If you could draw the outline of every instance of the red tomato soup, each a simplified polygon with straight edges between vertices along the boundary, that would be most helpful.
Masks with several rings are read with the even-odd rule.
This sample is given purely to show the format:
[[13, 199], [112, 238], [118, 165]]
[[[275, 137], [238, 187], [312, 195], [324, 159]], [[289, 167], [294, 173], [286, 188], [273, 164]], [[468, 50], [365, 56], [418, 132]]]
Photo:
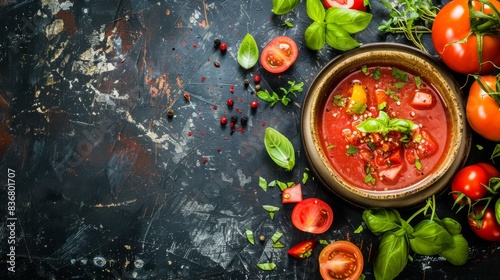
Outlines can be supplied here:
[[443, 158], [444, 151], [448, 149], [449, 121], [442, 98], [432, 85], [423, 80], [418, 76], [403, 70], [392, 67], [365, 67], [350, 74], [334, 88], [324, 107], [320, 134], [324, 140], [323, 147], [334, 169], [350, 184], [367, 190], [391, 190], [404, 188], [416, 183], [431, 174]]

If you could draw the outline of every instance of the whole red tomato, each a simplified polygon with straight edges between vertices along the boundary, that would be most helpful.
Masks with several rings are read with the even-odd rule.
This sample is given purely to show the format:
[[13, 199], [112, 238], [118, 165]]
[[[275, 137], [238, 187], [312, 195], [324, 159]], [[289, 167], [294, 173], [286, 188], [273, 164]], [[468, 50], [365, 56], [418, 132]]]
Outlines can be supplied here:
[[[472, 129], [482, 136], [493, 141], [500, 141], [500, 104], [487, 93], [489, 92], [500, 92], [500, 78], [493, 76], [483, 76], [474, 82], [470, 88], [466, 106], [466, 111], [467, 119]], [[479, 82], [489, 91], [486, 92], [481, 88]], [[500, 48], [499, 51], [499, 58], [500, 56]]]
[[[482, 45], [482, 60], [478, 55], [478, 41], [475, 33], [470, 34], [471, 28], [469, 15], [468, 0], [454, 0], [446, 4], [438, 13], [434, 21], [432, 28], [432, 40], [435, 48], [445, 64], [454, 71], [465, 74], [476, 73], [482, 74], [492, 72], [495, 68], [493, 64], [500, 65], [500, 57], [499, 53], [500, 47], [500, 35], [484, 35]], [[471, 1], [475, 10], [480, 10], [484, 5], [484, 13], [488, 14], [492, 14], [492, 10], [489, 6], [481, 4], [479, 1]], [[498, 9], [500, 9], [500, 2], [494, 0], [489, 1]], [[485, 32], [481, 29], [480, 32]], [[481, 60], [483, 63], [481, 67]]]
[[457, 203], [461, 203], [464, 201], [468, 204], [467, 198], [474, 202], [483, 197], [489, 192], [483, 185], [488, 185], [490, 177], [496, 177], [500, 176], [500, 172], [493, 166], [487, 163], [479, 163], [464, 167], [456, 173], [452, 181], [451, 185], [452, 195], [455, 202], [461, 194], [467, 196], [462, 200]]
[[[496, 242], [500, 241], [500, 224], [496, 221], [494, 209], [488, 206], [485, 211], [483, 206], [477, 206], [475, 212], [471, 213], [468, 219], [470, 227], [475, 234], [481, 238], [488, 241]], [[484, 210], [484, 214], [481, 218], [480, 216], [483, 210]]]

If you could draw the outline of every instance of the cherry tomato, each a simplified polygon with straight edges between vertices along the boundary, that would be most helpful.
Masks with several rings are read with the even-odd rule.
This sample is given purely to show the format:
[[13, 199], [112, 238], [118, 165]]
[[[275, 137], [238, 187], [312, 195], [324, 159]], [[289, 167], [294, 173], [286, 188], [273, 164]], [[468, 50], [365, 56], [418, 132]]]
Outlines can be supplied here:
[[[466, 111], [467, 119], [472, 129], [482, 136], [492, 141], [500, 141], [500, 104], [479, 86], [479, 82], [489, 90], [490, 87], [493, 92], [500, 92], [500, 78], [493, 76], [482, 76], [479, 81], [476, 80], [471, 86], [468, 97], [466, 107]], [[496, 87], [498, 82], [499, 88]]]
[[[489, 73], [495, 69], [493, 63], [500, 66], [500, 55], [497, 54], [500, 49], [500, 35], [484, 35], [482, 47], [482, 66], [480, 72], [480, 60], [478, 54], [478, 47], [476, 35], [474, 34], [469, 35], [471, 29], [469, 15], [468, 0], [454, 0], [446, 4], [438, 13], [434, 21], [432, 28], [432, 37], [433, 45], [445, 64], [454, 71], [465, 74], [476, 73]], [[492, 14], [492, 9], [486, 5], [481, 4], [479, 1], [472, 1], [474, 9], [477, 10], [484, 6], [484, 13], [488, 14]], [[500, 10], [500, 2], [496, 1], [490, 1], [496, 8]]]
[[[489, 191], [482, 185], [488, 185], [490, 178], [500, 176], [500, 172], [496, 168], [491, 165], [487, 163], [479, 163], [464, 167], [456, 173], [452, 181], [451, 185], [452, 195], [454, 200], [456, 201], [458, 197], [462, 194], [468, 197], [473, 202], [479, 199], [484, 197]], [[464, 198], [466, 203], [468, 202], [466, 198]], [[462, 203], [463, 201], [458, 201], [458, 203]]]
[[471, 228], [474, 233], [481, 238], [488, 241], [496, 242], [500, 241], [500, 224], [496, 221], [494, 209], [490, 207], [486, 208], [483, 216], [479, 217], [485, 206], [477, 206], [474, 212], [469, 215], [468, 221]]
[[281, 73], [288, 69], [296, 60], [298, 55], [298, 48], [295, 42], [291, 38], [284, 36], [279, 36], [270, 41], [267, 46], [263, 49], [260, 60], [262, 66], [268, 71], [272, 73]]
[[336, 241], [326, 246], [321, 252], [319, 257], [320, 273], [323, 279], [328, 280], [332, 279], [355, 280], [359, 278], [363, 270], [364, 262], [363, 256], [359, 248], [354, 244], [348, 241]]
[[295, 185], [290, 187], [283, 190], [282, 195], [282, 203], [296, 203], [302, 201], [302, 189], [301, 184], [297, 184]]
[[292, 222], [295, 227], [302, 231], [311, 233], [316, 234], [321, 234], [325, 232], [329, 229], [333, 222], [334, 216], [333, 211], [329, 205], [325, 202], [317, 198], [308, 198], [297, 203], [294, 208], [292, 212]]
[[323, 0], [323, 1], [325, 8], [335, 7], [353, 9], [361, 11], [366, 11], [366, 7], [364, 5], [364, 0]]
[[314, 239], [310, 240], [302, 241], [290, 249], [287, 253], [292, 256], [299, 259], [303, 259], [308, 257], [312, 254], [316, 240], [317, 239]]

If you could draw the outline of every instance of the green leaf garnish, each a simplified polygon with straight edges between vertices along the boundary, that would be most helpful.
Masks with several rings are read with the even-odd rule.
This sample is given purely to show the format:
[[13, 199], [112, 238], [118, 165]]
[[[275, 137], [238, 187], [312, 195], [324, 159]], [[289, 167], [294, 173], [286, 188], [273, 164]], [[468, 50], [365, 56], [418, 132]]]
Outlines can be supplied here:
[[257, 63], [259, 56], [259, 52], [257, 44], [255, 40], [251, 34], [246, 34], [242, 42], [238, 51], [237, 60], [240, 66], [244, 68], [245, 69], [249, 69], [253, 67]]
[[288, 171], [292, 170], [295, 164], [295, 153], [294, 148], [292, 144], [289, 139], [275, 129], [269, 127], [265, 129], [264, 143], [267, 151], [272, 160], [279, 166], [283, 168]]
[[249, 230], [251, 229], [246, 228], [245, 231], [246, 236], [248, 241], [253, 245], [255, 244], [254, 236], [253, 231]]

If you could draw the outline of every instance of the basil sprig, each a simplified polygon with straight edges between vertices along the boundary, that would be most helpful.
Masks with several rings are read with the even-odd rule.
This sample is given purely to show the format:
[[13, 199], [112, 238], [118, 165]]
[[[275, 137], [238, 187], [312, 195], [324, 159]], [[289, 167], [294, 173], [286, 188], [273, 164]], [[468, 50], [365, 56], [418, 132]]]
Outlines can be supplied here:
[[259, 52], [257, 44], [255, 40], [251, 34], [246, 34], [242, 42], [238, 51], [237, 60], [240, 66], [244, 68], [245, 69], [249, 69], [253, 67], [258, 61], [259, 56]]
[[372, 14], [356, 10], [332, 7], [325, 11], [323, 4], [318, 0], [307, 0], [306, 5], [306, 10], [308, 15], [313, 21], [309, 27], [305, 30], [305, 41], [306, 45], [309, 49], [316, 50], [322, 49], [325, 43], [329, 46], [337, 50], [346, 51], [357, 47], [361, 44], [355, 40], [351, 35], [365, 29], [372, 20]]
[[355, 127], [360, 131], [368, 133], [377, 132], [385, 134], [391, 131], [397, 131], [407, 135], [411, 135], [413, 130], [417, 129], [419, 126], [411, 121], [410, 120], [395, 118], [391, 119], [386, 112], [380, 110], [378, 118], [369, 118], [364, 121]]
[[292, 144], [288, 138], [276, 130], [270, 127], [265, 129], [264, 143], [267, 151], [272, 160], [279, 166], [289, 171], [294, 167], [295, 163], [295, 153], [294, 148]]
[[[371, 209], [367, 209], [363, 212], [362, 217], [368, 229], [376, 235], [381, 237], [379, 242], [378, 253], [374, 261], [374, 273], [376, 279], [393, 279], [404, 269], [410, 256], [410, 250], [417, 254], [429, 256], [439, 255], [447, 260], [454, 265], [462, 265], [467, 262], [469, 251], [468, 243], [461, 233], [461, 226], [456, 220], [449, 218], [439, 219], [435, 212], [436, 207], [434, 195], [427, 200], [426, 205], [413, 214], [408, 220], [402, 219], [398, 211], [394, 209], [375, 208]], [[424, 214], [425, 218], [420, 221], [415, 227], [411, 226], [410, 222], [420, 214]], [[430, 214], [426, 213], [430, 210]]]

